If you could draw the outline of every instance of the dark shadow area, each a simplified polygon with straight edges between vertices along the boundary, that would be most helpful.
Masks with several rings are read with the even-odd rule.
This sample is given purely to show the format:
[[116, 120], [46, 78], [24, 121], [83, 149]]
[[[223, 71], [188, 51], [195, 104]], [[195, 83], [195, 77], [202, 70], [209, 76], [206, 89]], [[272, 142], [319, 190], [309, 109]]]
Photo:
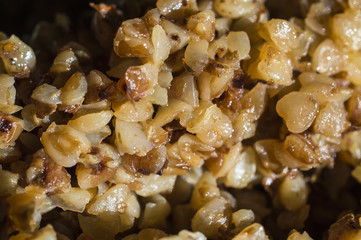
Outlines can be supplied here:
[[14, 34], [20, 37], [31, 34], [34, 28], [38, 22], [43, 21], [53, 22], [56, 13], [64, 13], [70, 17], [71, 22], [77, 22], [79, 13], [87, 9], [92, 10], [89, 6], [89, 1], [81, 0], [72, 1], [72, 0], [57, 1], [37, 0], [33, 1], [23, 0], [15, 0], [13, 1], [0, 1], [0, 31], [2, 31], [9, 35]]
[[304, 17], [305, 13], [308, 10], [304, 8], [308, 6], [307, 2], [309, 2], [310, 1], [300, 0], [266, 0], [265, 5], [268, 10], [270, 14], [270, 18], [275, 18], [288, 19], [291, 17], [300, 17], [298, 18]]

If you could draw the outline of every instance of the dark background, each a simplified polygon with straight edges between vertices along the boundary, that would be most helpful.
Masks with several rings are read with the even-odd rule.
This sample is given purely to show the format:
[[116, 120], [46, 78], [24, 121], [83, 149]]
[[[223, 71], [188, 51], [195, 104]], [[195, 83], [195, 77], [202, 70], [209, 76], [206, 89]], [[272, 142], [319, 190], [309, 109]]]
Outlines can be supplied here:
[[[86, 0], [0, 0], [0, 31], [4, 32], [8, 35], [15, 34], [20, 37], [31, 34], [36, 24], [40, 21], [44, 21], [53, 22], [55, 14], [61, 12], [69, 16], [72, 23], [84, 26], [90, 24], [85, 16], [92, 14], [94, 10], [89, 7], [89, 3], [92, 2], [96, 3], [103, 2], [112, 3], [124, 9], [124, 15], [131, 15], [128, 17], [137, 17], [142, 13], [136, 10], [139, 1], [127, 0], [94, 0], [90, 1]], [[283, 18], [287, 19], [292, 16], [301, 16], [301, 10], [299, 6], [299, 0], [266, 0], [266, 6], [272, 17]], [[146, 7], [154, 7], [155, 0], [143, 0], [141, 1]]]
[[14, 34], [20, 37], [31, 34], [36, 24], [40, 21], [44, 21], [53, 22], [55, 14], [60, 12], [65, 13], [69, 16], [72, 22], [78, 21], [77, 17], [81, 11], [82, 14], [86, 9], [91, 15], [92, 10], [89, 6], [89, 1], [83, 0], [64, 0], [60, 1], [38, 0], [0, 0], [0, 31], [4, 32], [8, 35]]
[[122, 10], [125, 19], [143, 16], [145, 12], [151, 8], [154, 8], [156, 0], [89, 0], [9, 0], [0, 0], [0, 30], [8, 35], [14, 34], [26, 41], [26, 40], [33, 31], [37, 23], [41, 21], [54, 22], [54, 20], [56, 13], [65, 13], [69, 18], [73, 29], [86, 28], [90, 28], [91, 23], [91, 19], [95, 11], [89, 5], [89, 3], [100, 3], [115, 4], [117, 8]]

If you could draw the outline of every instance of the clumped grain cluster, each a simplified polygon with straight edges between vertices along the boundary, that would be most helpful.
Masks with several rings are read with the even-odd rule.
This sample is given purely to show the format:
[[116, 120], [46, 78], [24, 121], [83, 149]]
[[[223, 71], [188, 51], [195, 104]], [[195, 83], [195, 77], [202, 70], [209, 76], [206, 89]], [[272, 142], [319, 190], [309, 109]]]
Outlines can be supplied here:
[[[94, 12], [91, 29], [80, 31], [76, 37], [71, 36], [69, 19], [64, 15], [58, 15], [54, 23], [39, 23], [27, 44], [17, 37], [0, 34], [0, 209], [1, 237], [12, 240], [43, 239], [79, 240], [114, 239], [134, 240], [157, 239], [167, 240], [206, 239], [262, 240], [269, 239], [308, 240], [322, 236], [326, 239], [361, 239], [360, 195], [342, 194], [359, 190], [361, 181], [361, 0], [299, 1], [300, 16], [287, 19], [271, 18], [263, 0], [158, 0], [142, 17], [126, 19], [120, 6], [106, 3], [90, 4]], [[328, 195], [321, 201], [337, 201], [341, 207], [334, 217], [332, 207], [319, 210], [317, 186], [321, 182]], [[141, 9], [146, 0], [133, 3]], [[330, 225], [318, 228], [322, 220]]]

